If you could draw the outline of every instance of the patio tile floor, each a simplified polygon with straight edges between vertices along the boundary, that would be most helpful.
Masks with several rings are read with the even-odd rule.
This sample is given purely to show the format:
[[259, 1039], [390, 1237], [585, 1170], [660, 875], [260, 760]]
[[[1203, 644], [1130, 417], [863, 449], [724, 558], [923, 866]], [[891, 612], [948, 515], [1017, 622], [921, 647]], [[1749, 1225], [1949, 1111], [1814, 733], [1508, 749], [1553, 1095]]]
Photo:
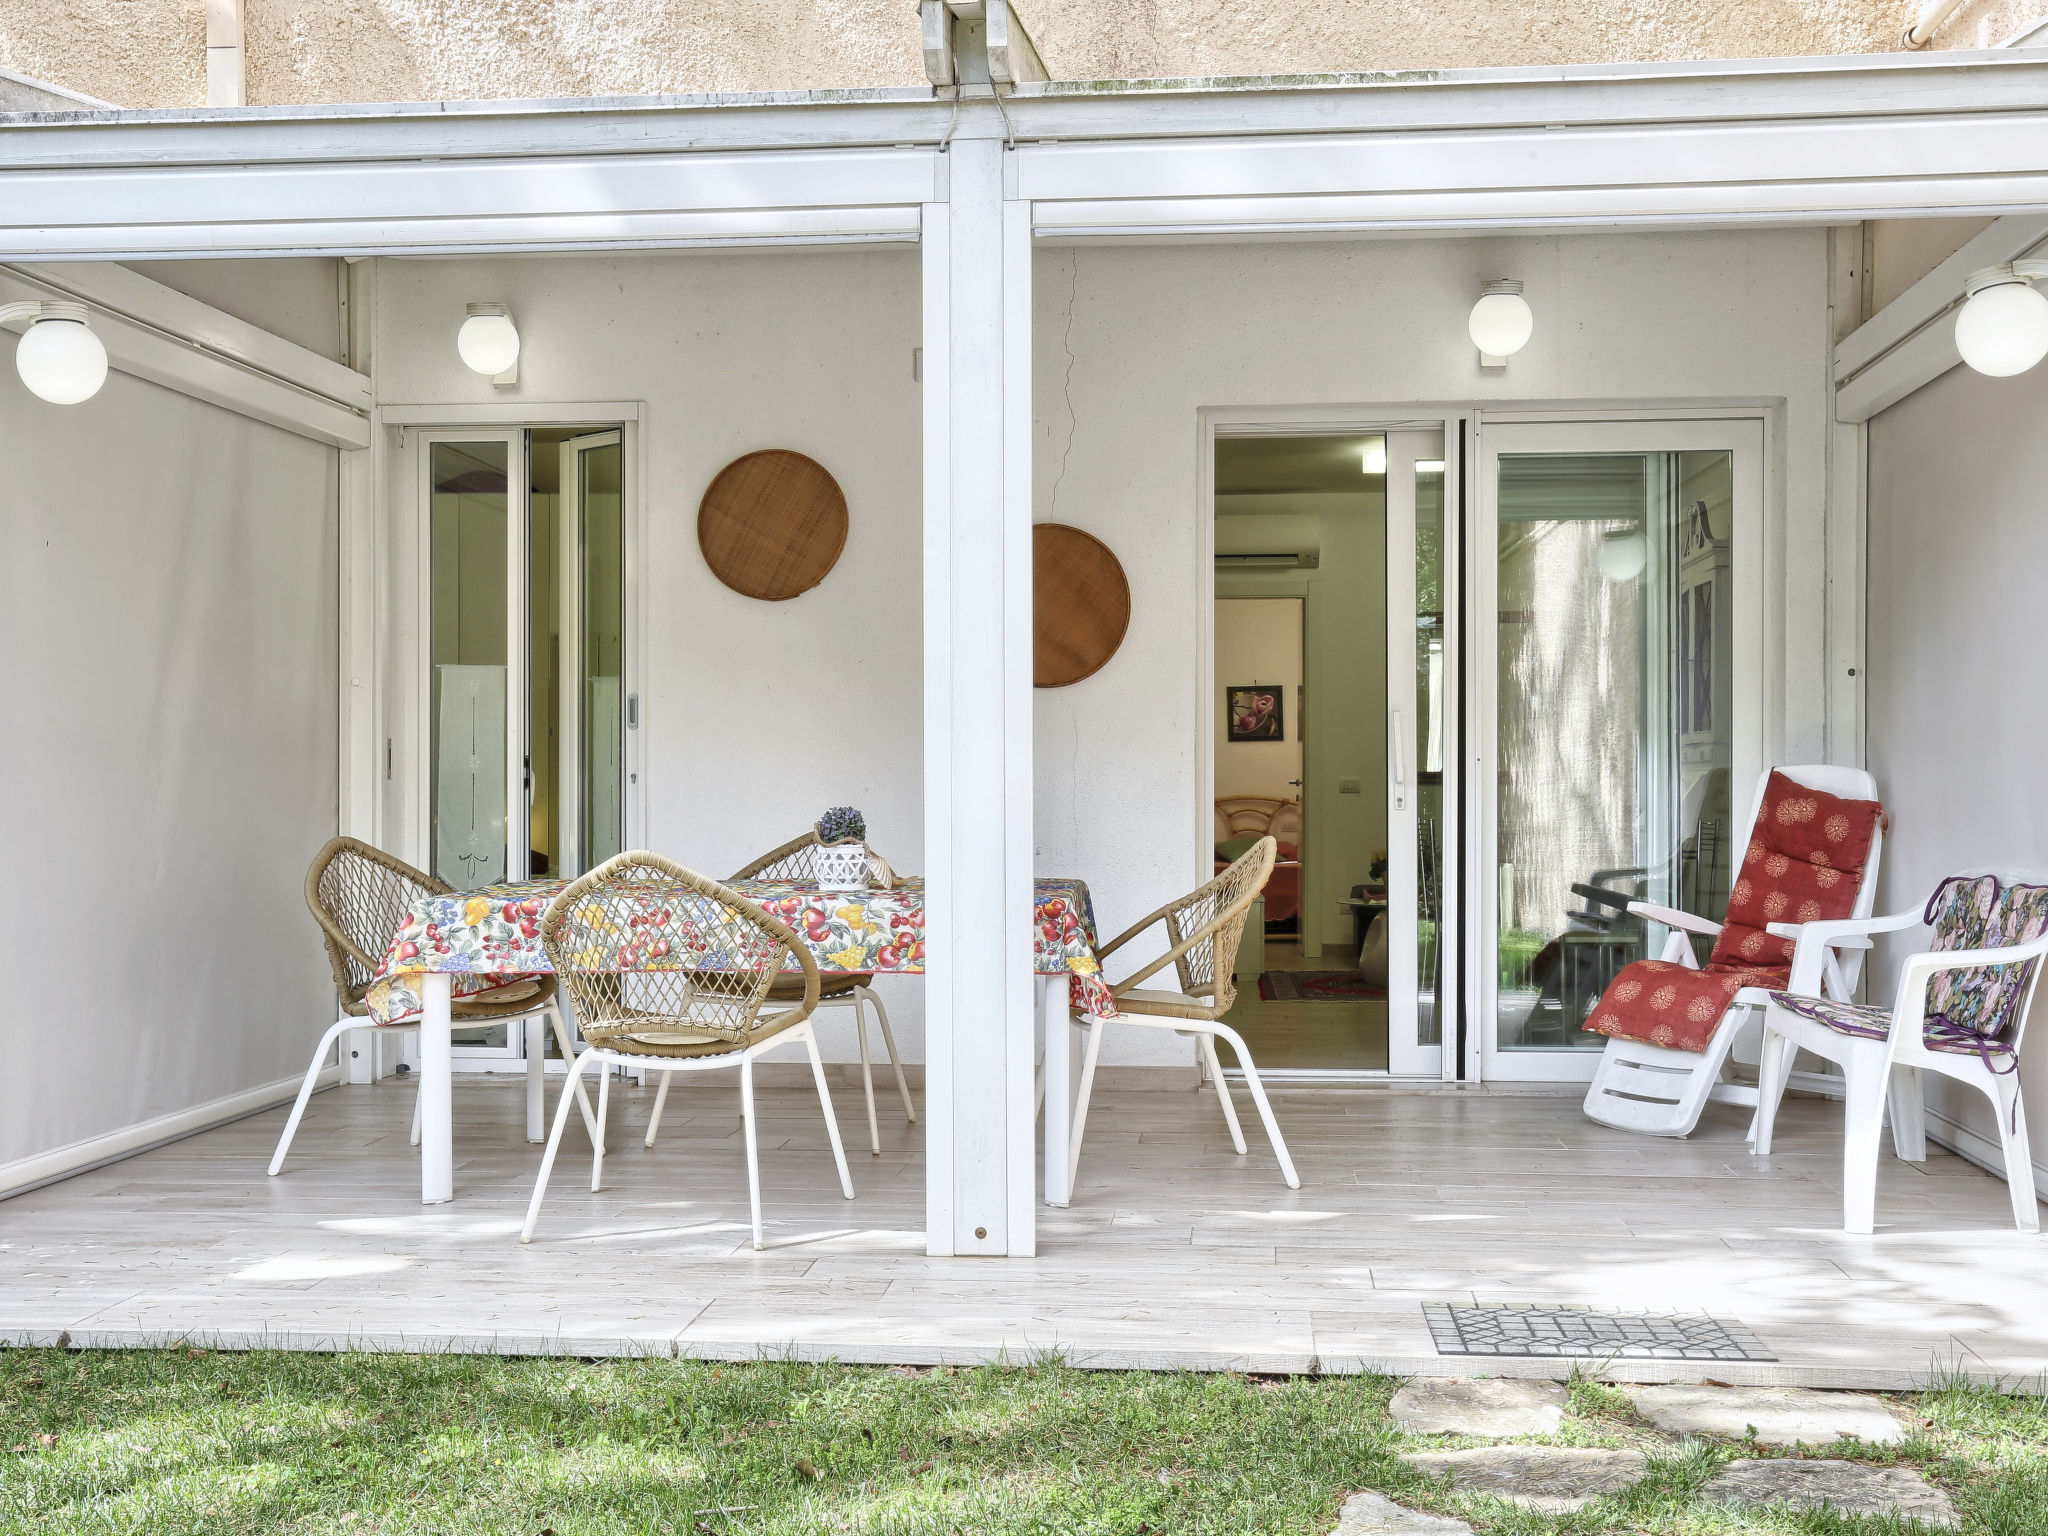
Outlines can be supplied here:
[[[1558, 1376], [1574, 1361], [1437, 1355], [1424, 1305], [1497, 1302], [1707, 1314], [1749, 1327], [1777, 1361], [1617, 1360], [1595, 1368], [1617, 1379], [1907, 1388], [1946, 1368], [2014, 1379], [2048, 1365], [2048, 1248], [2013, 1230], [2003, 1184], [1938, 1149], [1923, 1168], [1884, 1159], [1876, 1236], [1840, 1232], [1839, 1105], [1794, 1100], [1771, 1159], [1751, 1160], [1736, 1113], [1714, 1109], [1688, 1142], [1650, 1141], [1592, 1125], [1571, 1098], [1517, 1092], [1281, 1091], [1275, 1101], [1304, 1183], [1288, 1192], [1262, 1148], [1235, 1158], [1210, 1093], [1101, 1093], [1072, 1208], [1040, 1211], [1040, 1258], [1015, 1262], [923, 1256], [920, 1130], [883, 1116], [884, 1156], [850, 1153], [858, 1199], [839, 1200], [807, 1089], [762, 1092], [763, 1195], [771, 1248], [751, 1251], [736, 1097], [727, 1083], [676, 1087], [656, 1149], [640, 1146], [652, 1090], [615, 1089], [605, 1191], [588, 1191], [588, 1147], [572, 1129], [533, 1245], [516, 1241], [540, 1150], [524, 1143], [521, 1084], [465, 1081], [457, 1088], [456, 1202], [421, 1208], [406, 1085], [338, 1089], [316, 1097], [283, 1178], [263, 1175], [284, 1111], [253, 1117], [0, 1204], [0, 1341], [117, 1347], [187, 1337], [231, 1347], [474, 1349], [508, 1352], [831, 1356], [850, 1361], [932, 1364], [1061, 1352], [1080, 1365]], [[835, 1087], [842, 1130], [863, 1132], [857, 1091]]]

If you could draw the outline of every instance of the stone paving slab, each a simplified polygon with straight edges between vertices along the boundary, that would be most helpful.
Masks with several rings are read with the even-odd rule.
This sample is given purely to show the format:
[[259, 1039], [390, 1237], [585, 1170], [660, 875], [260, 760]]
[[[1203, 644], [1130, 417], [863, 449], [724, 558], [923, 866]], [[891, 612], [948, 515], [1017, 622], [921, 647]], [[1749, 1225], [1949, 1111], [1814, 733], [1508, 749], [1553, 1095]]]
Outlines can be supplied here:
[[1501, 1438], [1531, 1435], [1555, 1435], [1560, 1429], [1569, 1391], [1556, 1381], [1489, 1378], [1414, 1379], [1403, 1385], [1394, 1396], [1389, 1409], [1396, 1424], [1409, 1433]]
[[1733, 1461], [1703, 1489], [1703, 1497], [1716, 1503], [1756, 1507], [1773, 1505], [1805, 1510], [1826, 1509], [1837, 1515], [1898, 1516], [1938, 1528], [1955, 1528], [1960, 1518], [1947, 1493], [1929, 1484], [1918, 1471], [1900, 1467], [1877, 1467], [1840, 1460], [1771, 1459]]
[[1642, 1479], [1648, 1468], [1647, 1457], [1639, 1451], [1512, 1445], [1448, 1452], [1402, 1454], [1401, 1461], [1430, 1475], [1449, 1478], [1458, 1491], [1498, 1494], [1528, 1508], [1553, 1514], [1577, 1510], [1601, 1496], [1623, 1492]]
[[1906, 1439], [1906, 1431], [1881, 1400], [1867, 1395], [1800, 1388], [1667, 1385], [1624, 1389], [1642, 1419], [1668, 1432], [1744, 1439], [1753, 1427], [1757, 1441], [1772, 1445], [1833, 1445], [1846, 1435], [1870, 1444], [1895, 1444]]
[[1348, 1498], [1340, 1512], [1339, 1521], [1329, 1536], [1473, 1536], [1472, 1528], [1464, 1521], [1408, 1509], [1372, 1492], [1360, 1492]]

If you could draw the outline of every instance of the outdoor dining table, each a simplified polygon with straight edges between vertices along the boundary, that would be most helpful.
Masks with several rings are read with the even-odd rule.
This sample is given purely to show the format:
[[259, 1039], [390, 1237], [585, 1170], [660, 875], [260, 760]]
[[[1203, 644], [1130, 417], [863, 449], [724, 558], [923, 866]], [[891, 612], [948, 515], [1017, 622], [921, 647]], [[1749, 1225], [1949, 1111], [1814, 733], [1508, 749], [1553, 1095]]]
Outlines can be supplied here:
[[[452, 999], [480, 995], [553, 971], [540, 937], [540, 919], [549, 901], [570, 883], [560, 879], [499, 883], [473, 890], [420, 896], [407, 910], [365, 998], [375, 1024], [418, 1022], [422, 1203], [435, 1204], [453, 1199], [452, 1088]], [[1034, 972], [1045, 1081], [1044, 1199], [1062, 1207], [1069, 1199], [1067, 1149], [1072, 1099], [1073, 1028], [1069, 1010], [1108, 1013], [1115, 1009], [1094, 954], [1098, 936], [1088, 887], [1080, 880], [1049, 877], [1035, 880]], [[825, 890], [812, 881], [746, 880], [729, 882], [729, 888], [787, 923], [825, 974], [923, 974], [925, 952], [923, 882], [901, 877], [891, 889]], [[543, 1140], [538, 1092], [529, 1095], [528, 1140]], [[529, 1036], [528, 1051], [540, 1049], [538, 1030]]]

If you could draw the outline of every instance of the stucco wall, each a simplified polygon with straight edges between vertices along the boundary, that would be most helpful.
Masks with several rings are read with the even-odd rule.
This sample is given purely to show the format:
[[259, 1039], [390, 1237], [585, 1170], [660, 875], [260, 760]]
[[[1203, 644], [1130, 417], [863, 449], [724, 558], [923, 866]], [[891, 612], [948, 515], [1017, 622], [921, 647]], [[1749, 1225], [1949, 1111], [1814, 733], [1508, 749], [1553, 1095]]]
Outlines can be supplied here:
[[[260, 104], [575, 96], [680, 91], [922, 86], [914, 0], [246, 0], [248, 100]], [[1020, 7], [1055, 77], [1085, 79], [1426, 67], [1500, 66], [1855, 53], [1894, 49], [1912, 6], [1897, 0], [1737, 0], [1706, 7], [1689, 0], [1454, 0], [1428, 8], [1406, 0], [1297, 0], [1249, 5], [1229, 0], [1024, 0]], [[203, 104], [203, 0], [0, 0], [0, 65], [128, 106]], [[1970, 0], [1937, 35], [1940, 47], [1989, 47], [2035, 17], [2036, 0]]]

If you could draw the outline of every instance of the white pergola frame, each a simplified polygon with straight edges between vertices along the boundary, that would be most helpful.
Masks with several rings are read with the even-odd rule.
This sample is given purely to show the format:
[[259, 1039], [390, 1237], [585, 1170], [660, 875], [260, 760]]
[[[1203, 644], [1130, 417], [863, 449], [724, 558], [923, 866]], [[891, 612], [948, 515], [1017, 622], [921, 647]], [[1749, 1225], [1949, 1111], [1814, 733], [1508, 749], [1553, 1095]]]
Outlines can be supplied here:
[[[1907, 376], [1948, 365], [1935, 326], [1958, 263], [2048, 232], [2048, 59], [2000, 53], [1320, 77], [1303, 80], [1016, 86], [1000, 114], [986, 97], [949, 103], [922, 90], [559, 102], [0, 115], [0, 264], [0, 298], [75, 294], [94, 304], [115, 365], [342, 449], [344, 572], [387, 556], [361, 522], [373, 502], [372, 381], [105, 263], [164, 257], [435, 254], [835, 243], [920, 242], [924, 277], [926, 840], [930, 891], [928, 1251], [1021, 1256], [1035, 1252], [1030, 941], [1030, 267], [1039, 241], [1383, 237], [1394, 234], [1840, 224], [1891, 216], [1997, 214], [1995, 229], [1841, 344], [1834, 379], [1852, 430]], [[365, 660], [364, 594], [344, 576], [343, 740], [360, 754], [369, 713], [347, 685]], [[1830, 562], [1861, 566], [1860, 431], [1830, 448], [1858, 500], [1830, 514]], [[1829, 580], [1829, 678], [1860, 662], [1861, 580]], [[1831, 755], [1861, 758], [1860, 687], [1830, 688]], [[370, 797], [344, 763], [344, 830]], [[1046, 1041], [1056, 1083], [1067, 1032]]]

